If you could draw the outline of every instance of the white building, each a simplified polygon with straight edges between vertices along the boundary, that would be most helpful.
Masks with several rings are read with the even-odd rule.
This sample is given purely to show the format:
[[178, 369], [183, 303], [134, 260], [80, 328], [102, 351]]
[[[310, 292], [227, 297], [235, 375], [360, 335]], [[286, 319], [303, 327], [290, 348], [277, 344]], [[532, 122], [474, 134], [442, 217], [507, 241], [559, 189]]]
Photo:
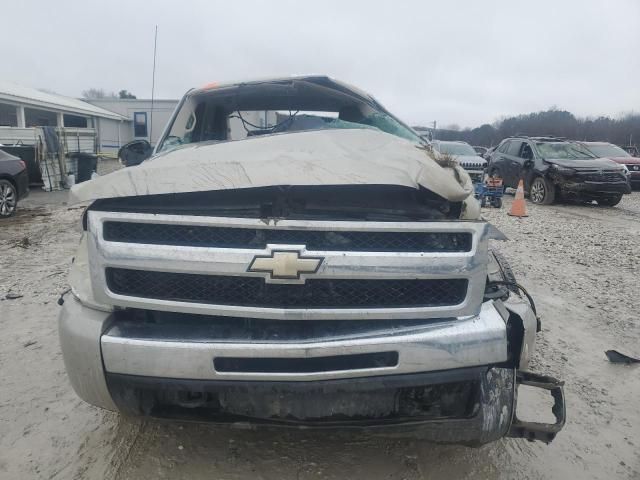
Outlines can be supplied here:
[[67, 151], [81, 151], [115, 155], [121, 146], [135, 139], [147, 139], [153, 146], [157, 141], [179, 100], [153, 100], [153, 115], [150, 100], [125, 99], [113, 98], [83, 100], [45, 92], [32, 88], [0, 81], [0, 144], [9, 145], [33, 145], [37, 143], [36, 127], [51, 126], [60, 128], [60, 135], [68, 146]]
[[7, 145], [15, 144], [34, 145], [37, 141], [35, 127], [44, 126], [59, 127], [62, 134], [65, 138], [70, 136], [69, 144], [73, 147], [68, 150], [96, 151], [99, 144], [100, 127], [127, 126], [129, 121], [127, 117], [74, 98], [44, 92], [31, 88], [0, 81], [0, 143]]
[[112, 152], [132, 140], [146, 140], [155, 146], [179, 101], [173, 100], [160, 99], [153, 102], [153, 111], [151, 99], [132, 99], [104, 98], [102, 99], [89, 99], [85, 101], [99, 108], [113, 112], [127, 119], [127, 123], [121, 124], [110, 122], [100, 122], [99, 133], [99, 151], [104, 152]]

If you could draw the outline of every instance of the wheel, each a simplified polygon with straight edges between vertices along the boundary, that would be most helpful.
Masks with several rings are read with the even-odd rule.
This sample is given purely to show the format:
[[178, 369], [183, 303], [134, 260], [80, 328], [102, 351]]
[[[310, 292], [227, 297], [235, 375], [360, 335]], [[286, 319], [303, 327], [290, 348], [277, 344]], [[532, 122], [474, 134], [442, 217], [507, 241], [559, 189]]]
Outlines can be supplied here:
[[492, 205], [494, 208], [498, 208], [498, 209], [502, 207], [502, 198], [498, 197], [494, 197], [492, 201]]
[[555, 188], [552, 183], [542, 177], [536, 177], [530, 187], [530, 198], [532, 202], [536, 204], [547, 205], [554, 203], [555, 197]]
[[0, 179], [0, 218], [4, 218], [9, 217], [15, 213], [17, 205], [17, 192], [13, 184], [9, 181], [4, 179]]
[[604, 197], [597, 199], [597, 201], [598, 205], [612, 207], [618, 204], [622, 199], [622, 194], [617, 194], [610, 196]]

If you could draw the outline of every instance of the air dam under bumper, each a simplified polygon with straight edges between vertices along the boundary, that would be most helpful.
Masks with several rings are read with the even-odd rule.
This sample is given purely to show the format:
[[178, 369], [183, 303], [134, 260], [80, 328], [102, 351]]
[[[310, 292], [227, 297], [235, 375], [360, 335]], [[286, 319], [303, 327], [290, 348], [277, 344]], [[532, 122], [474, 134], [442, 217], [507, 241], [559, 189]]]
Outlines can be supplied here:
[[115, 401], [121, 411], [131, 414], [170, 418], [204, 420], [216, 423], [248, 426], [337, 429], [342, 430], [355, 429], [375, 435], [410, 437], [441, 443], [455, 443], [478, 445], [494, 441], [508, 434], [515, 409], [515, 371], [507, 368], [473, 367], [463, 369], [426, 373], [311, 382], [199, 381], [107, 374], [107, 383]]

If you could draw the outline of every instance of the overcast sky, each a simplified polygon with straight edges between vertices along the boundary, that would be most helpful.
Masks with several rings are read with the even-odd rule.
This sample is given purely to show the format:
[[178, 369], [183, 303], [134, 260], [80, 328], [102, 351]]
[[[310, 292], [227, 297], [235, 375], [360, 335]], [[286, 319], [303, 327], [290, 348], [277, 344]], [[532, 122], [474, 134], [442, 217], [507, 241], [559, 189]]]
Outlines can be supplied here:
[[212, 82], [307, 73], [324, 73], [363, 88], [409, 124], [425, 124], [436, 119], [440, 125], [477, 126], [508, 115], [538, 111], [554, 105], [584, 116], [640, 111], [640, 0], [491, 1], [333, 1], [250, 1], [246, 0], [206, 1], [54, 1], [6, 0], [1, 7], [3, 41], [0, 46], [0, 79], [74, 96], [91, 87], [114, 91], [126, 89], [140, 97], [150, 97], [154, 24], [159, 27], [156, 84], [157, 98], [179, 98], [188, 88]]

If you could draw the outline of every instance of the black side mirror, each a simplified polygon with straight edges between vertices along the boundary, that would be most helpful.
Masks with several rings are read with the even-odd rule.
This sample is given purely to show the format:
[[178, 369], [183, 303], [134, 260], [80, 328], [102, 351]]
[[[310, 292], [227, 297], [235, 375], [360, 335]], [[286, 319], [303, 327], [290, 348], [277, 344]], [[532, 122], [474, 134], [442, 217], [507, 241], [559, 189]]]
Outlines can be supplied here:
[[126, 167], [138, 165], [151, 156], [153, 148], [147, 140], [135, 140], [126, 144], [119, 149], [118, 154], [119, 159], [121, 160]]
[[531, 159], [527, 159], [526, 161], [525, 159], [524, 166], [526, 168], [532, 168], [534, 164], [533, 160]]

